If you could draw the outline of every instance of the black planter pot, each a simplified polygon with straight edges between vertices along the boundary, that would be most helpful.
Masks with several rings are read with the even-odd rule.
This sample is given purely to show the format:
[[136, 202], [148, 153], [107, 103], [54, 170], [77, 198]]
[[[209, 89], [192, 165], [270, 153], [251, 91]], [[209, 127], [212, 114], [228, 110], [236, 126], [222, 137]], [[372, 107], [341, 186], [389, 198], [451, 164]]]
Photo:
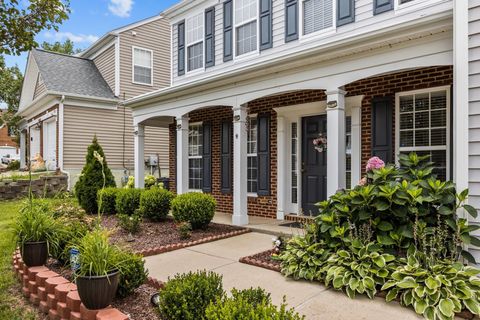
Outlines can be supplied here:
[[45, 265], [47, 261], [48, 257], [48, 246], [46, 241], [42, 241], [38, 242], [25, 242], [21, 248], [22, 258], [25, 264], [30, 267], [39, 266]]
[[120, 277], [120, 273], [118, 271], [110, 273], [106, 276], [81, 276], [77, 277], [76, 281], [79, 297], [87, 309], [94, 310], [102, 309], [108, 307], [111, 303], [116, 293]]

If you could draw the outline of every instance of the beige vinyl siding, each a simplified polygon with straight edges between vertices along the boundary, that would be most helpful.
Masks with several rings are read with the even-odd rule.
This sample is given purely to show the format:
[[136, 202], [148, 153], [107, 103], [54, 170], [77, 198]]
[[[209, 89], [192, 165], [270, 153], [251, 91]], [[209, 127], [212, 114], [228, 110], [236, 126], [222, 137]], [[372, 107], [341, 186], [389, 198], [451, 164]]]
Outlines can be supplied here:
[[46, 86], [41, 76], [39, 75], [38, 74], [37, 82], [35, 88], [33, 99], [33, 100], [45, 93], [47, 90]]
[[[95, 134], [105, 153], [108, 164], [111, 169], [122, 169], [124, 166], [133, 171], [134, 166], [134, 141], [131, 109], [120, 107], [116, 110], [81, 107], [69, 106], [65, 106], [64, 111], [64, 169], [81, 169], [85, 162], [85, 157], [88, 145], [90, 144]], [[145, 156], [160, 154], [160, 164], [162, 168], [168, 168], [168, 129], [164, 128], [159, 128], [147, 127], [145, 131], [146, 132], [145, 145]], [[123, 137], [125, 133], [125, 148], [123, 142]]]
[[[145, 93], [162, 88], [170, 85], [170, 26], [168, 21], [164, 17], [156, 20], [126, 31], [122, 32], [119, 37], [120, 41], [120, 97], [123, 98], [124, 93], [126, 99]], [[134, 46], [153, 51], [153, 86], [138, 84], [134, 84], [132, 80], [132, 48]]]
[[112, 44], [111, 46], [99, 55], [93, 60], [96, 66], [103, 77], [114, 93], [115, 91], [115, 45]]

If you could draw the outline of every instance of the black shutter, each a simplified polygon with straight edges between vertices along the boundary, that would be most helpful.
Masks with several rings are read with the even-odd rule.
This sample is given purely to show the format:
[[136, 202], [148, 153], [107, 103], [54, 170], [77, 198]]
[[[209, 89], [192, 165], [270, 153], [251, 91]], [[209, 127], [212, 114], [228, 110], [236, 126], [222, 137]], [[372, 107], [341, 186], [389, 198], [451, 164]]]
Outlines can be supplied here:
[[270, 195], [270, 114], [263, 114], [258, 116], [257, 121], [257, 151], [258, 177], [258, 187], [257, 194], [260, 196], [266, 196]]
[[293, 41], [298, 39], [298, 34], [299, 34], [298, 30], [299, 26], [298, 17], [298, 0], [286, 0], [285, 3], [285, 42]]
[[232, 121], [230, 120], [222, 123], [221, 128], [221, 193], [231, 193], [232, 179], [232, 134], [233, 136], [232, 127]]
[[179, 23], [178, 22], [177, 28], [178, 36], [177, 34], [178, 44], [178, 50], [177, 54], [178, 66], [177, 68], [178, 72], [178, 76], [186, 74], [185, 73], [185, 22], [183, 21]]
[[391, 97], [386, 97], [384, 98], [374, 98], [372, 101], [372, 140], [372, 146], [371, 150], [372, 156], [377, 156], [386, 162], [392, 162], [393, 158], [392, 134], [393, 122]]
[[203, 168], [202, 191], [207, 192], [212, 192], [212, 164], [211, 141], [211, 124], [207, 122], [202, 124], [203, 136], [203, 151], [202, 158]]
[[215, 65], [215, 36], [214, 38], [215, 30], [215, 9], [216, 8], [212, 7], [205, 10], [205, 66], [210, 67]]
[[223, 52], [224, 57], [223, 58], [224, 62], [229, 61], [233, 59], [233, 4], [232, 0], [228, 0], [224, 2], [223, 7]]
[[394, 0], [374, 0], [373, 3], [373, 11], [374, 15], [375, 15], [392, 10], [393, 10], [394, 6]]
[[272, 47], [272, 0], [260, 0], [260, 10], [259, 14], [260, 18], [260, 50], [268, 49]]
[[353, 0], [337, 0], [337, 26], [341, 26], [355, 21], [355, 1]]

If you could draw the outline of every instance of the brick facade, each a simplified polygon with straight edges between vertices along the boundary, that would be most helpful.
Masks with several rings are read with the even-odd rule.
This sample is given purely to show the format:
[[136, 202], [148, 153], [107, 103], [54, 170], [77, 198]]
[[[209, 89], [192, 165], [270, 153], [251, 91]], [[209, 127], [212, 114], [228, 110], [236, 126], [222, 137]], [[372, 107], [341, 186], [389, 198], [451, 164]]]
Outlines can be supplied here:
[[[407, 91], [439, 86], [451, 85], [453, 81], [452, 66], [431, 67], [396, 73], [360, 80], [345, 86], [348, 96], [364, 95], [362, 106], [362, 168], [370, 156], [371, 152], [371, 112], [370, 107], [372, 99], [376, 97], [391, 97], [393, 107], [396, 92]], [[326, 100], [325, 92], [321, 90], [305, 90], [257, 99], [248, 103], [248, 114], [262, 114], [269, 113], [271, 117], [270, 144], [271, 160], [271, 194], [268, 196], [248, 197], [248, 214], [256, 216], [275, 217], [277, 205], [277, 132], [276, 113], [273, 108]], [[194, 111], [189, 114], [190, 122], [209, 121], [212, 125], [212, 182], [213, 186], [212, 195], [216, 198], [219, 212], [233, 213], [232, 194], [222, 194], [220, 188], [220, 137], [221, 123], [226, 120], [231, 120], [233, 115], [230, 107], [211, 107], [211, 108]], [[170, 188], [174, 191], [176, 187], [175, 180], [175, 166], [176, 152], [175, 148], [176, 130], [174, 123], [170, 127], [170, 147], [169, 151], [170, 181]]]

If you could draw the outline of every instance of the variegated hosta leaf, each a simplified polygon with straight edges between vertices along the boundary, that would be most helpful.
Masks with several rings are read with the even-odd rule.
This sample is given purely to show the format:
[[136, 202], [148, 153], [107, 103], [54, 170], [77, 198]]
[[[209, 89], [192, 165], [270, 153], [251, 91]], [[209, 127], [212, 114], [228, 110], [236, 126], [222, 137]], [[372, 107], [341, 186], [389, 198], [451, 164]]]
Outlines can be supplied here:
[[454, 304], [452, 300], [448, 298], [444, 298], [446, 299], [441, 299], [438, 306], [439, 309], [442, 314], [447, 317], [453, 317], [454, 313]]

